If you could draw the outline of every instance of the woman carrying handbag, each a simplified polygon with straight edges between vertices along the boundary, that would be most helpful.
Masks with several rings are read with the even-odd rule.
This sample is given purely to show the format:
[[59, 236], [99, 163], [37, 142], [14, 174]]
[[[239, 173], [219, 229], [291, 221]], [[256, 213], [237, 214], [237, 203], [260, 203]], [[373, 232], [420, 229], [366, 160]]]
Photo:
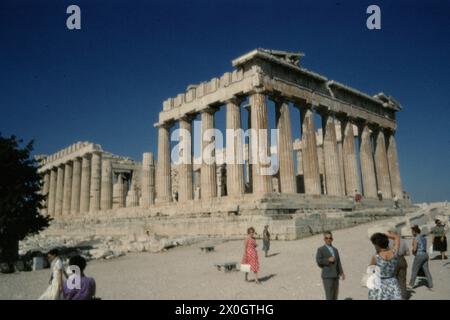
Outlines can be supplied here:
[[[244, 243], [244, 253], [241, 264], [241, 270], [245, 272], [245, 281], [248, 281], [248, 271], [254, 272], [255, 276], [255, 283], [260, 284], [260, 282], [258, 279], [259, 264], [258, 255], [256, 249], [257, 246], [255, 238], [254, 239], [255, 229], [251, 227], [247, 229], [247, 237]], [[248, 270], [248, 265], [250, 266], [250, 270]]]

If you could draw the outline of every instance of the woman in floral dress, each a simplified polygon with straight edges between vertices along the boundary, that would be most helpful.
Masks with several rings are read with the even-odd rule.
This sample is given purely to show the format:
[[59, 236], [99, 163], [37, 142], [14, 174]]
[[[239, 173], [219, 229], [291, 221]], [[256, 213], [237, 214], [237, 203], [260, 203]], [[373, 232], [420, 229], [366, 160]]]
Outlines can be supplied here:
[[[255, 229], [251, 227], [247, 229], [247, 237], [245, 241], [244, 248], [244, 253], [241, 264], [250, 264], [250, 269], [255, 275], [255, 283], [259, 284], [260, 282], [258, 279], [259, 264], [258, 255], [256, 249], [257, 246], [255, 238], [254, 239]], [[246, 271], [245, 276], [245, 281], [248, 281], [248, 274]]]
[[395, 236], [395, 240], [394, 249], [390, 249], [389, 244], [389, 239], [387, 235], [382, 233], [376, 233], [372, 235], [371, 240], [375, 248], [377, 253], [371, 260], [371, 264], [376, 266], [377, 281], [375, 287], [369, 289], [368, 296], [369, 300], [402, 300], [401, 290], [396, 275], [398, 259], [397, 253], [399, 248], [400, 242], [399, 234]]

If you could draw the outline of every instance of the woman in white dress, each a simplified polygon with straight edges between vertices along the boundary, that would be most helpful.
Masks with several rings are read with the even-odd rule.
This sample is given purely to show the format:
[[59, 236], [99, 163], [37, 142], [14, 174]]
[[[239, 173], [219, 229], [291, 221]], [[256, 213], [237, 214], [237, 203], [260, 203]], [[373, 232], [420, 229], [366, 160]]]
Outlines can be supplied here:
[[47, 254], [49, 262], [51, 263], [51, 272], [50, 284], [46, 290], [39, 298], [39, 300], [59, 300], [63, 299], [62, 296], [63, 272], [63, 264], [61, 259], [58, 255], [58, 249], [52, 249]]

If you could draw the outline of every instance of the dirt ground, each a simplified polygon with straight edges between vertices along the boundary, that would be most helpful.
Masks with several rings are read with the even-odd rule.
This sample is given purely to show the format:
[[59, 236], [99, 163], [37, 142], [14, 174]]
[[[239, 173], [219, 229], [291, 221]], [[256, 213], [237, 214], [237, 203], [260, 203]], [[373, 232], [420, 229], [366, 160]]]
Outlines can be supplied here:
[[[230, 241], [217, 244], [214, 252], [207, 253], [201, 252], [199, 244], [186, 247], [178, 247], [162, 253], [149, 253], [131, 254], [112, 260], [90, 261], [86, 270], [86, 275], [95, 277], [97, 285], [97, 295], [103, 299], [325, 299], [320, 276], [320, 271], [315, 262], [316, 249], [323, 244], [322, 235], [317, 235], [308, 238], [294, 241], [271, 241], [270, 257], [265, 258], [261, 250], [262, 242], [258, 239], [259, 251], [261, 285], [244, 281], [244, 274], [238, 271], [222, 272], [215, 268], [214, 263], [240, 261], [243, 251], [243, 241]], [[374, 249], [367, 236], [367, 229], [374, 223], [370, 223], [334, 232], [334, 244], [339, 250], [347, 279], [340, 284], [339, 299], [367, 299], [367, 289], [361, 286], [360, 282]], [[0, 299], [37, 299], [46, 288], [50, 274], [49, 269], [11, 274], [0, 274]], [[416, 288], [410, 299], [450, 299], [450, 260], [430, 260], [430, 268], [435, 286], [434, 291], [429, 291], [424, 285]], [[407, 259], [412, 266], [412, 256]], [[408, 272], [409, 279], [411, 267]]]

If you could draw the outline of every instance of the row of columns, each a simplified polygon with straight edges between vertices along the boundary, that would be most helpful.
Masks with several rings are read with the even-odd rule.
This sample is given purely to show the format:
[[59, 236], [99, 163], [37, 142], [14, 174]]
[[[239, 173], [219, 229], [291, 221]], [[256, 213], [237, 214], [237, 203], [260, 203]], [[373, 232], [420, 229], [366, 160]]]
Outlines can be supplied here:
[[102, 155], [99, 151], [72, 160], [48, 171], [43, 174], [43, 194], [47, 194], [46, 207], [44, 210], [49, 216], [74, 215], [90, 212], [94, 212], [129, 206], [136, 206], [140, 204], [142, 207], [147, 208], [154, 203], [155, 195], [155, 170], [153, 154], [149, 153], [144, 153], [143, 158], [143, 163], [141, 175], [141, 196], [139, 204], [139, 195], [137, 190], [137, 186], [133, 183], [127, 195], [126, 181], [122, 173], [118, 173], [117, 183], [113, 184], [113, 173], [112, 164], [110, 159], [102, 159]]
[[[376, 198], [379, 190], [387, 199], [396, 195], [400, 198], [403, 194], [399, 170], [395, 138], [392, 132], [386, 132], [383, 128], [369, 127], [369, 123], [361, 123], [349, 118], [326, 111], [320, 111], [322, 118], [324, 174], [326, 194], [335, 196], [354, 195], [355, 191], [362, 194], [353, 126], [355, 124], [359, 125], [359, 155], [363, 192], [366, 197]], [[280, 97], [272, 97], [276, 110], [276, 126], [278, 130], [278, 143], [279, 179], [281, 193], [297, 193], [294, 169], [292, 136], [288, 101]], [[314, 108], [308, 104], [299, 106], [301, 117], [301, 162], [297, 165], [302, 166], [306, 194], [321, 194], [321, 184], [314, 118]], [[172, 202], [171, 192], [170, 125], [163, 124], [158, 126], [158, 155], [156, 192], [157, 202]], [[268, 136], [253, 137], [252, 134], [262, 129], [268, 129], [268, 113], [265, 93], [256, 92], [250, 95], [249, 128], [257, 130], [250, 133], [249, 152], [254, 148], [258, 151], [270, 152]], [[241, 196], [245, 192], [243, 160], [236, 158], [242, 153], [233, 151], [232, 164], [227, 164], [227, 188], [229, 196]], [[216, 166], [214, 161], [207, 163], [202, 159], [201, 172], [201, 199], [210, 199], [217, 196]], [[266, 166], [256, 161], [246, 168], [251, 171], [251, 187], [254, 194], [262, 195], [272, 193], [272, 176], [261, 174]], [[182, 164], [179, 171], [179, 201], [191, 200], [193, 196], [192, 179], [192, 164]], [[241, 130], [240, 99], [235, 98], [228, 101], [226, 105], [226, 129]], [[214, 113], [216, 109], [208, 108], [201, 112], [202, 144], [204, 152], [210, 152], [206, 149], [213, 138], [202, 134], [207, 130], [214, 128]], [[192, 158], [192, 148], [190, 139], [181, 136], [182, 156]], [[185, 117], [179, 120], [181, 130], [191, 132], [191, 118]], [[234, 148], [242, 150], [242, 138], [236, 135], [226, 139], [234, 139]], [[342, 143], [337, 143], [336, 124], [340, 124], [342, 132]], [[384, 140], [387, 134], [389, 143]]]

